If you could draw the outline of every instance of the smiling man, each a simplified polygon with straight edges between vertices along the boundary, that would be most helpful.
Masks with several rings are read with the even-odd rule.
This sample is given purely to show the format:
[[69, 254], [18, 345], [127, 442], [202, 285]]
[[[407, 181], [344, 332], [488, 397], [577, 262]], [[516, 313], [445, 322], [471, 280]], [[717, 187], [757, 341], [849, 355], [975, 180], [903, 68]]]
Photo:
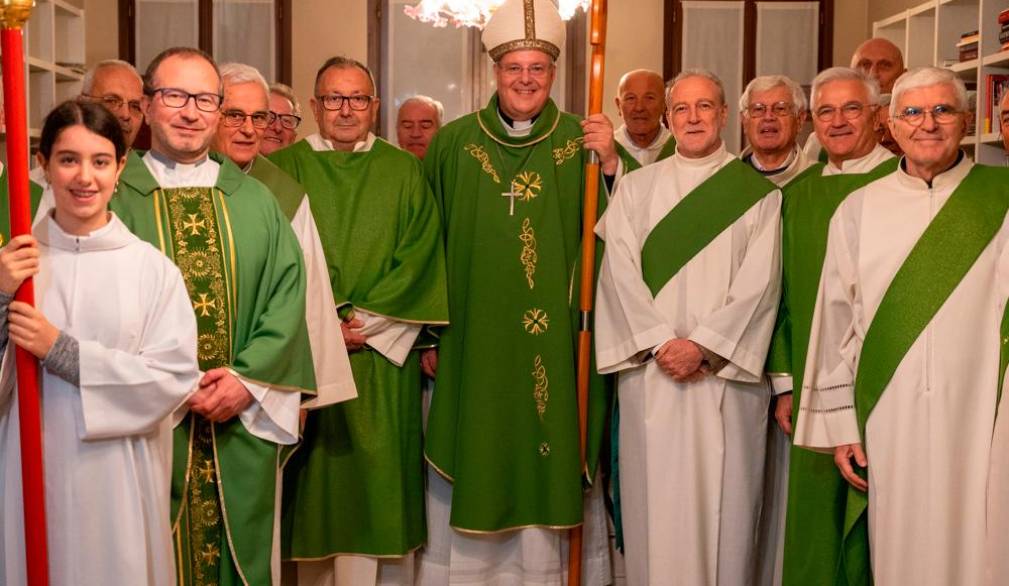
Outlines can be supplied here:
[[741, 121], [748, 144], [739, 157], [777, 185], [782, 187], [811, 164], [795, 141], [807, 115], [806, 99], [801, 87], [788, 77], [779, 75], [758, 76], [748, 84], [740, 98], [739, 105]]
[[407, 571], [413, 564], [413, 552], [426, 541], [421, 419], [421, 367], [419, 347], [431, 345], [421, 334], [425, 326], [446, 324], [448, 317], [443, 238], [438, 210], [417, 158], [374, 136], [371, 129], [378, 115], [379, 100], [370, 70], [357, 60], [333, 56], [318, 71], [311, 106], [320, 132], [271, 155], [273, 162], [305, 186], [319, 231], [359, 398], [309, 413], [302, 445], [286, 467], [283, 534], [284, 558], [298, 561], [298, 581], [303, 584], [374, 584], [386, 580], [389, 573]]
[[665, 109], [663, 78], [658, 73], [648, 70], [641, 69], [628, 72], [621, 79], [618, 86], [618, 94], [615, 99], [616, 105], [624, 122], [615, 132], [615, 138], [621, 158], [628, 170], [640, 167], [671, 156], [675, 149], [675, 140], [661, 122]]
[[423, 160], [432, 139], [442, 124], [445, 109], [441, 103], [427, 96], [418, 95], [407, 99], [401, 105], [397, 114], [397, 141], [399, 146]]
[[596, 360], [601, 373], [618, 373], [620, 488], [628, 584], [699, 584], [731, 586], [754, 583], [756, 532], [763, 484], [764, 452], [770, 392], [764, 378], [764, 362], [779, 298], [779, 235], [781, 194], [773, 183], [727, 152], [719, 136], [728, 115], [721, 82], [711, 72], [687, 69], [674, 80], [667, 93], [667, 117], [677, 141], [676, 155], [623, 177], [596, 231], [607, 243], [600, 275], [596, 316]]
[[272, 194], [258, 181], [247, 176], [227, 158], [209, 151], [221, 116], [222, 84], [216, 64], [210, 56], [195, 48], [171, 48], [154, 57], [145, 75], [143, 109], [152, 133], [151, 150], [142, 157], [132, 152], [110, 207], [135, 234], [161, 250], [179, 266], [193, 304], [199, 333], [198, 358], [203, 375], [195, 392], [176, 414], [171, 520], [175, 533], [180, 583], [269, 584], [279, 579], [279, 546], [274, 539], [280, 447], [298, 442], [299, 407], [303, 394], [314, 395], [315, 379], [305, 313], [305, 277], [302, 255], [295, 236]]
[[[442, 584], [467, 580], [471, 583], [559, 583], [565, 567], [565, 529], [583, 522], [583, 499], [575, 387], [577, 323], [571, 311], [572, 275], [578, 263], [585, 163], [591, 149], [599, 155], [603, 174], [614, 176], [621, 166], [614, 144], [612, 125], [602, 114], [583, 120], [560, 111], [549, 95], [557, 74], [556, 61], [565, 42], [565, 27], [552, 0], [506, 0], [485, 27], [481, 38], [493, 61], [497, 90], [484, 109], [458, 119], [440, 129], [424, 158], [425, 171], [445, 219], [451, 325], [441, 332], [438, 354], [427, 353], [425, 367], [437, 376], [428, 421], [425, 450], [429, 462], [430, 544], [423, 555], [422, 584]], [[585, 556], [587, 575], [608, 572], [608, 550], [604, 538]], [[599, 433], [589, 447], [589, 473], [593, 473]], [[589, 499], [590, 506], [601, 506], [599, 499]], [[605, 395], [592, 393], [606, 406]], [[591, 417], [605, 414], [593, 408]]]
[[[828, 156], [828, 164], [817, 163], [783, 188], [782, 225], [782, 271], [784, 288], [767, 367], [776, 396], [773, 437], [789, 437], [794, 422], [793, 403], [801, 391], [812, 313], [820, 278], [830, 216], [849, 193], [897, 169], [897, 159], [876, 141], [875, 127], [879, 113], [879, 83], [858, 70], [840, 67], [826, 70], [814, 79], [811, 95], [814, 130]], [[832, 457], [793, 447], [785, 438], [786, 457], [765, 489], [778, 497], [769, 508], [765, 497], [765, 509], [772, 512], [762, 518], [765, 555], [762, 559], [765, 583], [792, 586], [833, 583], [841, 551], [844, 482], [836, 473]]]
[[[832, 215], [810, 333], [794, 444], [830, 453], [847, 483], [843, 552], [858, 552], [842, 558], [843, 583], [944, 585], [986, 583], [985, 538], [989, 520], [989, 459], [999, 388], [1003, 314], [1009, 283], [1004, 257], [1009, 230], [1005, 222], [1009, 201], [1009, 180], [1006, 169], [973, 164], [958, 146], [965, 132], [968, 103], [963, 81], [947, 69], [921, 68], [906, 72], [894, 85], [889, 125], [905, 154], [897, 170], [849, 194]], [[1004, 501], [1004, 491], [993, 498]]]
[[291, 87], [281, 83], [274, 83], [269, 86], [269, 111], [274, 115], [270, 123], [267, 127], [260, 145], [260, 153], [265, 156], [269, 155], [294, 143], [297, 137], [297, 130], [302, 120], [301, 115], [301, 107]]

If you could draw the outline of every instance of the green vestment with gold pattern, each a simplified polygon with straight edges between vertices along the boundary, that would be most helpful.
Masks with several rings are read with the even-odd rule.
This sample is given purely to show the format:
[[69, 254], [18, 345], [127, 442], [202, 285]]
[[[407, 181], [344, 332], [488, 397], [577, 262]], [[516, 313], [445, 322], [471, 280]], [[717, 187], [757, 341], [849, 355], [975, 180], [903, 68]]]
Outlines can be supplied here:
[[[135, 234], [167, 254], [179, 267], [192, 300], [198, 324], [198, 358], [202, 371], [226, 366], [243, 379], [283, 392], [314, 393], [315, 381], [305, 317], [305, 277], [301, 250], [288, 222], [270, 191], [222, 156], [210, 155], [221, 166], [216, 186], [162, 189], [137, 153], [131, 154], [110, 207]], [[238, 417], [215, 424], [191, 412], [176, 426], [172, 486], [172, 520], [180, 585], [270, 584], [277, 480], [280, 446], [250, 434]]]
[[[341, 555], [402, 556], [422, 545], [426, 539], [422, 437], [422, 383], [418, 351], [410, 351], [401, 367], [368, 346], [348, 354], [359, 398], [309, 412], [302, 444], [286, 465], [282, 533], [283, 559], [310, 561]], [[440, 217], [418, 159], [378, 138], [370, 150], [361, 152], [317, 151], [305, 140], [272, 154], [270, 159], [305, 187], [330, 272], [334, 297], [343, 317], [358, 309], [399, 322], [427, 325], [446, 324], [448, 316], [444, 254]]]
[[[427, 175], [441, 208], [446, 233], [451, 325], [441, 332], [437, 378], [428, 420], [425, 454], [430, 464], [453, 484], [451, 525], [462, 531], [485, 533], [530, 527], [565, 528], [582, 523], [583, 471], [592, 479], [603, 430], [608, 398], [601, 378], [592, 377], [587, 471], [580, 467], [576, 388], [576, 356], [578, 277], [586, 154], [579, 120], [548, 101], [526, 137], [510, 137], [499, 114], [496, 94], [485, 109], [461, 118], [438, 131], [424, 159]], [[607, 199], [600, 189], [600, 214]]]

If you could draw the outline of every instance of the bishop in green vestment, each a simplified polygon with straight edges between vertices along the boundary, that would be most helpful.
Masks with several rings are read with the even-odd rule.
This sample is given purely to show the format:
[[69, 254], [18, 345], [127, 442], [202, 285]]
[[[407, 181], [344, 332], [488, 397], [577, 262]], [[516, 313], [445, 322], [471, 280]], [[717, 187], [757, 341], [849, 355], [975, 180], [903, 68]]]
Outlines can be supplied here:
[[[814, 81], [812, 108], [814, 129], [830, 158], [828, 164], [816, 163], [783, 188], [782, 221], [782, 298], [767, 365], [778, 399], [776, 413], [779, 425], [789, 434], [795, 421], [792, 409], [796, 397], [801, 398], [803, 374], [813, 312], [826, 246], [829, 221], [837, 207], [852, 191], [896, 170], [896, 160], [890, 152], [876, 143], [875, 128], [878, 87], [864, 74], [848, 68], [832, 68], [820, 74]], [[833, 584], [840, 554], [845, 486], [830, 457], [794, 447], [789, 451], [787, 500], [781, 582], [786, 585]]]
[[[445, 220], [451, 325], [441, 332], [436, 383], [427, 428], [426, 456], [431, 466], [452, 483], [450, 525], [461, 532], [487, 533], [530, 528], [566, 528], [582, 523], [582, 470], [580, 466], [575, 384], [578, 278], [585, 163], [589, 148], [600, 152], [603, 173], [614, 174], [619, 166], [609, 121], [598, 115], [581, 124], [575, 116], [561, 112], [549, 97], [558, 50], [543, 32], [550, 3], [516, 0], [505, 4], [484, 31], [484, 42], [495, 61], [498, 90], [485, 108], [442, 127], [430, 146], [423, 163]], [[590, 443], [589, 463], [594, 461], [600, 436]], [[602, 392], [592, 394], [606, 406]], [[605, 410], [592, 410], [598, 418]], [[535, 8], [534, 24], [529, 14]]]
[[302, 394], [314, 394], [315, 383], [305, 317], [305, 276], [299, 245], [274, 196], [259, 182], [247, 176], [227, 159], [207, 153], [220, 115], [220, 79], [212, 58], [194, 49], [169, 49], [154, 59], [146, 74], [144, 112], [152, 130], [152, 150], [142, 157], [132, 152], [110, 207], [135, 234], [163, 251], [179, 266], [192, 299], [198, 326], [198, 358], [205, 375], [186, 405], [178, 411], [173, 462], [172, 519], [180, 584], [267, 584], [279, 582], [279, 545], [274, 541], [280, 446], [297, 442], [299, 405]]
[[[421, 377], [419, 353], [415, 350], [425, 326], [446, 324], [448, 319], [444, 256], [440, 217], [418, 159], [369, 133], [378, 107], [368, 69], [356, 61], [334, 57], [319, 70], [313, 107], [321, 132], [271, 155], [271, 160], [306, 188], [330, 273], [333, 294], [341, 313], [358, 399], [311, 413], [306, 422], [303, 444], [286, 467], [283, 534], [284, 558], [299, 561], [299, 577], [308, 572], [331, 572], [346, 559], [406, 556], [426, 541], [421, 420]], [[375, 582], [375, 575], [355, 578], [355, 583]]]

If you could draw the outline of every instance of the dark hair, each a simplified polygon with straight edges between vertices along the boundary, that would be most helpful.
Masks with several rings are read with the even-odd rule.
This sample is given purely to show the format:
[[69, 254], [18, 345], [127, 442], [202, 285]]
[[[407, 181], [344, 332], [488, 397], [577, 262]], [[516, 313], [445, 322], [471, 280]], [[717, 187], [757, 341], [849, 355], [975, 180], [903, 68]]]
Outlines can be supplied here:
[[219, 86], [218, 93], [223, 95], [220, 69], [215, 60], [207, 53], [201, 49], [190, 47], [173, 47], [164, 50], [160, 53], [151, 61], [146, 70], [143, 77], [143, 91], [145, 95], [152, 95], [155, 89], [154, 84], [154, 78], [157, 70], [163, 61], [171, 57], [178, 56], [203, 59], [212, 66], [219, 79]]
[[69, 100], [58, 105], [47, 115], [44, 121], [39, 144], [39, 151], [48, 162], [50, 158], [54, 144], [63, 130], [71, 126], [80, 125], [92, 132], [109, 140], [113, 144], [117, 160], [121, 159], [126, 155], [127, 147], [121, 127], [115, 116], [101, 104]]
[[331, 68], [342, 69], [346, 69], [357, 68], [366, 74], [372, 86], [372, 93], [378, 92], [374, 77], [370, 69], [360, 61], [344, 56], [336, 56], [328, 59], [320, 68], [317, 73], [313, 92], [318, 96], [319, 84], [324, 74]]

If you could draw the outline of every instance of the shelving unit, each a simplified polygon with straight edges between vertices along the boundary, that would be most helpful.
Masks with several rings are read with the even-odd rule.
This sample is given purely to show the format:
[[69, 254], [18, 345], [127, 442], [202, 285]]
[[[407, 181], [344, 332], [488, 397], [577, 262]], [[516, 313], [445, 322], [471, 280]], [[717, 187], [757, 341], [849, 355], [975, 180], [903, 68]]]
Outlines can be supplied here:
[[[985, 76], [992, 74], [1009, 74], [1009, 51], [999, 51], [997, 15], [1009, 6], [1009, 0], [930, 0], [882, 20], [873, 23], [873, 36], [886, 38], [901, 48], [908, 68], [930, 65], [945, 67], [957, 73], [964, 81], [976, 83], [978, 96], [983, 100], [985, 93]], [[978, 132], [964, 138], [961, 144], [980, 163], [999, 165], [1004, 164], [1006, 159], [996, 121], [992, 120], [994, 132], [984, 132], [984, 104], [976, 109], [975, 127]], [[979, 31], [979, 58], [959, 63], [956, 45], [961, 34], [975, 29]]]

